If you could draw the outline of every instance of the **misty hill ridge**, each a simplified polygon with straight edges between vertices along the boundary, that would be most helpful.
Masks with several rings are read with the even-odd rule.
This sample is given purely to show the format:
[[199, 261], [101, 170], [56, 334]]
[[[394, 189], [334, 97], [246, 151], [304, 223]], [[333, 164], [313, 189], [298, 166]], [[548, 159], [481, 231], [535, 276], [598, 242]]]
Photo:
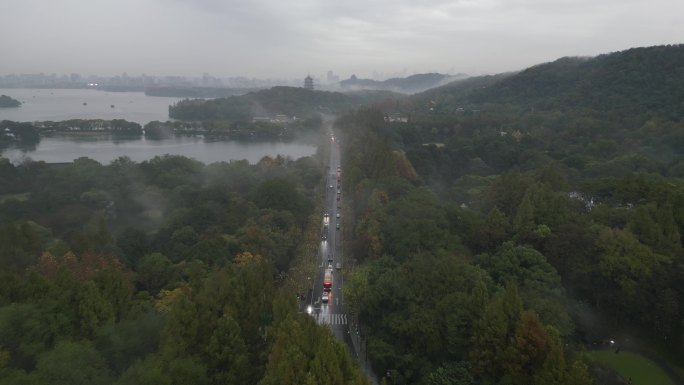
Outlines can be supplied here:
[[420, 92], [443, 85], [451, 81], [468, 76], [463, 74], [455, 75], [450, 75], [435, 73], [425, 73], [412, 75], [405, 78], [393, 78], [382, 81], [378, 81], [370, 79], [361, 79], [357, 78], [353, 75], [350, 79], [340, 81], [340, 86], [347, 89], [362, 89], [385, 90], [404, 93], [413, 93]]
[[310, 115], [314, 111], [331, 113], [339, 112], [388, 98], [397, 97], [397, 95], [386, 91], [365, 91], [346, 93], [323, 91], [313, 91], [295, 87], [278, 86], [270, 89], [253, 92], [244, 95], [206, 100], [201, 99], [183, 100], [169, 107], [169, 116], [174, 119], [189, 120], [217, 120], [248, 121], [255, 117], [267, 117], [281, 114], [300, 117]]
[[416, 96], [416, 100], [431, 99], [471, 105], [501, 104], [546, 110], [580, 109], [621, 112], [630, 114], [639, 113], [657, 114], [677, 121], [684, 116], [684, 45], [669, 45], [633, 49], [591, 57], [565, 57], [552, 62], [534, 66], [517, 73], [473, 78], [454, 82]]

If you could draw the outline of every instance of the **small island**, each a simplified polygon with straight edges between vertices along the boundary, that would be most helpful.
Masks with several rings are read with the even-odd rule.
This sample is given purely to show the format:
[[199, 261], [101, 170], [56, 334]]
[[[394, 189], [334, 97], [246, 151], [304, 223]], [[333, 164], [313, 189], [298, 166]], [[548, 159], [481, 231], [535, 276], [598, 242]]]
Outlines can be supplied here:
[[21, 102], [6, 95], [0, 95], [0, 108], [14, 107], [18, 107], [21, 106]]

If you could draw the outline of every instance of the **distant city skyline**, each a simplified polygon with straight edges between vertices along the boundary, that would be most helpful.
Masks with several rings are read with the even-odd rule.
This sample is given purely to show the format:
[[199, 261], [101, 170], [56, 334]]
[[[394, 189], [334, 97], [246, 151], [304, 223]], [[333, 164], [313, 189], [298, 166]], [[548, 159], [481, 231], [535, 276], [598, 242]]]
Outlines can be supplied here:
[[[99, 75], [85, 75], [77, 73], [62, 74], [54, 73], [22, 74], [0, 74], [0, 88], [83, 88], [122, 87], [137, 90], [142, 90], [146, 88], [159, 86], [184, 87], [213, 87], [236, 88], [267, 88], [281, 85], [298, 87], [302, 86], [303, 77], [288, 79], [265, 79], [241, 77], [216, 77], [208, 73], [192, 76], [185, 76], [144, 74], [138, 75], [125, 73], [111, 76]], [[307, 74], [306, 78], [311, 77], [318, 88], [334, 89], [342, 79], [330, 70], [325, 74], [318, 75]]]
[[349, 0], [345, 2], [252, 0], [60, 0], [24, 0], [3, 4], [0, 20], [0, 74], [71, 74], [114, 76], [125, 72], [133, 76], [145, 74], [184, 76], [201, 76], [204, 72], [219, 78], [239, 77], [266, 79], [301, 79], [308, 74], [326, 82], [329, 69], [343, 80], [355, 73], [358, 77], [384, 79], [395, 75], [432, 72], [478, 75], [513, 71], [566, 56], [593, 56], [635, 47], [682, 43], [684, 39], [684, 2], [669, 0], [473, 0]]
[[401, 71], [395, 72], [385, 72], [373, 70], [366, 74], [362, 73], [353, 73], [346, 75], [341, 75], [332, 70], [327, 70], [319, 74], [307, 72], [291, 78], [268, 78], [237, 76], [215, 76], [207, 72], [202, 73], [186, 75], [171, 74], [167, 75], [161, 75], [152, 73], [130, 74], [126, 71], [116, 74], [99, 74], [93, 73], [85, 74], [74, 72], [67, 72], [63, 73], [53, 72], [27, 73], [0, 73], [0, 79], [11, 77], [34, 77], [38, 76], [62, 78], [68, 78], [72, 81], [93, 78], [131, 79], [138, 78], [166, 79], [181, 78], [191, 80], [203, 79], [202, 80], [210, 79], [226, 81], [235, 80], [274, 81], [280, 80], [290, 82], [294, 81], [299, 82], [307, 76], [311, 76], [313, 79], [326, 84], [331, 84], [348, 79], [355, 75], [358, 78], [364, 78], [376, 80], [386, 80], [392, 78], [402, 78], [423, 73], [440, 73], [448, 75], [471, 75], [458, 72], [452, 70], [444, 72], [435, 71], [417, 72], [410, 72], [405, 69]]

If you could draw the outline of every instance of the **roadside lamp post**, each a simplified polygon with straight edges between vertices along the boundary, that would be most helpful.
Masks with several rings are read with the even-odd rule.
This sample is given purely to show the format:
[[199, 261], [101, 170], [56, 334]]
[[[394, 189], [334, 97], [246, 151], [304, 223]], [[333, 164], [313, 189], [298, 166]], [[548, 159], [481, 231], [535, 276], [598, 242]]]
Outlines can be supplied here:
[[311, 307], [313, 307], [313, 303], [314, 289], [314, 284], [311, 277], [309, 276], [307, 277], [308, 281], [311, 281], [311, 288], [310, 303]]

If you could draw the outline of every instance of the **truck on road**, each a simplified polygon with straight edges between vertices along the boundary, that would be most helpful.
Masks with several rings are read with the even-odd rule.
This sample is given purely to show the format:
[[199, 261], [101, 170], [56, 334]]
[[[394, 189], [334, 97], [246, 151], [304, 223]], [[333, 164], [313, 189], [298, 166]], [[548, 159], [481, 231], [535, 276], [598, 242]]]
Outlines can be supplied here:
[[327, 268], [325, 271], [323, 286], [323, 290], [327, 292], [331, 291], [332, 285], [332, 268]]

